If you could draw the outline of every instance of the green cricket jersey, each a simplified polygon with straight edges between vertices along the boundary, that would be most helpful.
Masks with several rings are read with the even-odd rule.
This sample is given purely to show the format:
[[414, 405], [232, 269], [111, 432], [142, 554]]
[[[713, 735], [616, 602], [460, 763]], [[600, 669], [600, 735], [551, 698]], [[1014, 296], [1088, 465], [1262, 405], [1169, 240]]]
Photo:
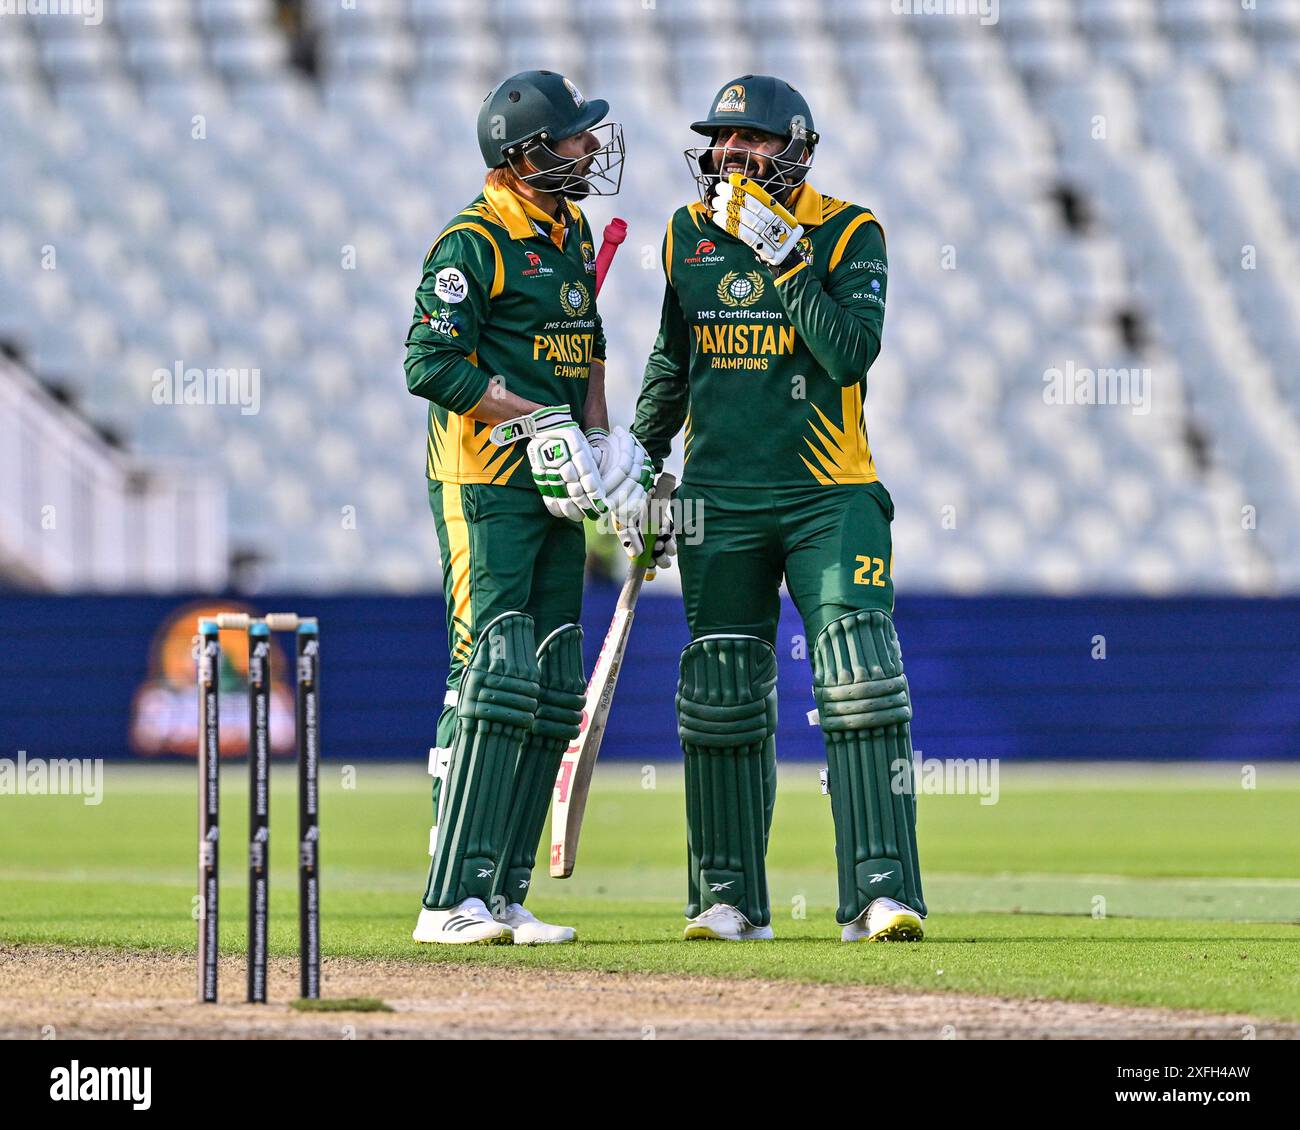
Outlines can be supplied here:
[[409, 391], [430, 400], [426, 476], [446, 483], [508, 485], [536, 489], [526, 464], [525, 439], [500, 449], [489, 442], [490, 427], [466, 416], [488, 394], [494, 379], [511, 392], [544, 405], [567, 405], [581, 423], [592, 360], [604, 360], [605, 342], [595, 300], [595, 250], [586, 216], [570, 201], [563, 224], [507, 188], [488, 184], [481, 195], [447, 224], [427, 255], [408, 338], [405, 368]]
[[869, 209], [825, 196], [806, 183], [795, 192], [790, 207], [805, 232], [799, 246], [805, 257], [773, 270], [757, 259], [750, 247], [712, 223], [702, 203], [679, 208], [668, 225], [663, 252], [667, 282], [658, 337], [647, 364], [633, 429], [659, 467], [669, 451], [672, 438], [685, 426], [685, 483], [710, 486], [773, 486], [868, 483], [878, 480], [862, 419], [866, 374], [880, 350], [888, 271], [883, 230]]

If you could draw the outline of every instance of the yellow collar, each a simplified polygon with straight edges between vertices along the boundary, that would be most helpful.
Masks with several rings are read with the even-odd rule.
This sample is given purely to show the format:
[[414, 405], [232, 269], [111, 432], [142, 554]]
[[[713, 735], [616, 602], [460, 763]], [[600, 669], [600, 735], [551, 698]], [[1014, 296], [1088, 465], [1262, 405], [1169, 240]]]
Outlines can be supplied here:
[[793, 213], [798, 223], [804, 227], [817, 226], [824, 222], [823, 207], [823, 197], [813, 186], [805, 181], [795, 189], [787, 206]]
[[[512, 240], [521, 240], [535, 237], [538, 233], [533, 225], [534, 219], [548, 231], [548, 237], [556, 247], [562, 248], [566, 229], [566, 224], [555, 219], [531, 202], [508, 188], [486, 185], [484, 189], [484, 197], [500, 219]], [[571, 218], [576, 220], [581, 216], [577, 206], [571, 201], [565, 199], [564, 203]]]

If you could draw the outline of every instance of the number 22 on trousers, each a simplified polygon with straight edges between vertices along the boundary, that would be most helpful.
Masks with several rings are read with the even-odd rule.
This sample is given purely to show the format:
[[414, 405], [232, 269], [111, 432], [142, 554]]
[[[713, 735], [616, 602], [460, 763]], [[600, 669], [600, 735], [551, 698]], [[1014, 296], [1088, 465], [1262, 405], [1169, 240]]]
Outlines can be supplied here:
[[853, 583], [864, 585], [869, 584], [883, 588], [887, 583], [883, 576], [885, 567], [884, 559], [862, 555], [856, 555], [855, 560], [860, 565], [854, 574]]

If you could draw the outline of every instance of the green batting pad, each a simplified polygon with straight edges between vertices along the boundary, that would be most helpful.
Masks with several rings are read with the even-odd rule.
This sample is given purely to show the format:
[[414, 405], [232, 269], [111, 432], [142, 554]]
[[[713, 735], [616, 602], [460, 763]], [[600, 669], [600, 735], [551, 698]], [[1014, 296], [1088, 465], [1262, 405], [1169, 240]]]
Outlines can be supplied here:
[[899, 644], [891, 618], [881, 610], [857, 611], [832, 622], [820, 633], [814, 648], [814, 687], [827, 754], [832, 811], [836, 834], [839, 895], [838, 922], [850, 923], [878, 896], [894, 897], [925, 916], [915, 835], [916, 813], [910, 728], [912, 713]]
[[525, 901], [554, 784], [565, 749], [579, 734], [585, 700], [586, 678], [583, 670], [582, 629], [576, 624], [565, 624], [546, 637], [538, 648], [537, 657], [540, 674], [539, 706], [530, 734], [521, 746], [514, 773], [513, 788], [506, 833], [505, 866], [500, 873], [493, 893], [507, 904]]
[[693, 642], [682, 652], [677, 705], [679, 735], [684, 753], [688, 844], [688, 918], [719, 902], [738, 908], [754, 926], [770, 925], [770, 908], [765, 866], [765, 855], [775, 796], [776, 661], [772, 646], [752, 636], [709, 636]]
[[503, 853], [513, 778], [521, 744], [531, 731], [539, 701], [539, 673], [535, 652], [533, 618], [523, 613], [507, 612], [490, 622], [480, 633], [465, 669], [456, 710], [456, 727], [445, 781], [436, 782], [438, 822], [424, 904], [429, 909], [446, 909], [470, 897], [489, 900]]

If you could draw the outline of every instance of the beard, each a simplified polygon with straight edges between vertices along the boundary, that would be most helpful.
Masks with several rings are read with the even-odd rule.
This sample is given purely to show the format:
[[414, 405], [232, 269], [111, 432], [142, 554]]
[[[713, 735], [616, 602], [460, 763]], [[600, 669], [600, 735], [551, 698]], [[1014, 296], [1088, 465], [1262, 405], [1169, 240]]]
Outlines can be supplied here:
[[734, 172], [756, 179], [765, 179], [771, 176], [772, 165], [765, 155], [750, 151], [746, 154], [736, 152], [724, 153], [721, 165], [715, 156], [714, 165], [718, 170], [718, 175], [723, 178]]
[[568, 168], [563, 172], [550, 169], [538, 169], [536, 161], [532, 162], [534, 169], [533, 173], [525, 175], [525, 180], [537, 189], [563, 198], [580, 199], [587, 197], [591, 191], [587, 177], [594, 160], [594, 155], [589, 155], [568, 167], [567, 163], [574, 158], [563, 158], [558, 164], [558, 168]]
[[590, 192], [590, 185], [587, 179], [587, 175], [591, 168], [593, 158], [589, 156], [575, 165], [572, 171], [567, 178], [567, 183], [561, 195], [570, 199], [579, 200], [587, 197]]

